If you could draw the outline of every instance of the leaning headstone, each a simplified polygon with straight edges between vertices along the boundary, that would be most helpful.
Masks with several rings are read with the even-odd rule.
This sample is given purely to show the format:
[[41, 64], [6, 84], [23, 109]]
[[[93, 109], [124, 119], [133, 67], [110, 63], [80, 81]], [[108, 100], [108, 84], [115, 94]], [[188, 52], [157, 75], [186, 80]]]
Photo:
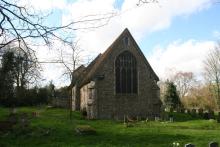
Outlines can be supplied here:
[[185, 144], [185, 147], [194, 147], [196, 146], [190, 143], [187, 144]]
[[209, 145], [209, 147], [218, 147], [218, 143], [216, 142], [210, 142]]

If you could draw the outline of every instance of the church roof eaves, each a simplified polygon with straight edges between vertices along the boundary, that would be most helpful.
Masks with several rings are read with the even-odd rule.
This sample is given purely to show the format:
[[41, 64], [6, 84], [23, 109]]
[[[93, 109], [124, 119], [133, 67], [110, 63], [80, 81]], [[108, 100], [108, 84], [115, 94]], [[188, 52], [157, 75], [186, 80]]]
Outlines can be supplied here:
[[145, 62], [150, 69], [153, 74], [153, 75], [155, 79], [155, 80], [159, 81], [159, 79], [155, 72], [153, 70], [149, 63], [140, 49], [133, 37], [127, 28], [115, 39], [115, 40], [107, 49], [103, 54], [99, 54], [90, 64], [86, 69], [85, 72], [84, 77], [80, 84], [80, 88], [81, 87], [86, 84], [90, 82], [94, 76], [98, 69], [104, 62], [103, 62], [108, 56], [111, 52], [114, 47], [115, 43], [116, 45], [117, 43], [121, 38], [127, 34], [127, 35], [131, 36], [132, 39], [135, 44], [136, 48], [137, 46], [138, 51], [145, 61]]

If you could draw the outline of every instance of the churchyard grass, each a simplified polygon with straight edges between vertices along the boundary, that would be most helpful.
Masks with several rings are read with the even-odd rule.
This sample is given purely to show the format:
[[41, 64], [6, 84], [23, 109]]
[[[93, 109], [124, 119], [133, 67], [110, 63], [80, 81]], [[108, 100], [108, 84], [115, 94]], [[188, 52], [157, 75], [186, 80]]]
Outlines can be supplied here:
[[[95, 146], [106, 147], [110, 146], [139, 147], [172, 147], [174, 142], [178, 142], [182, 146], [187, 143], [192, 143], [199, 147], [204, 147], [208, 146], [208, 143], [212, 141], [216, 141], [220, 143], [220, 124], [213, 120], [208, 120], [196, 119], [186, 114], [174, 114], [174, 122], [158, 121], [138, 121], [131, 127], [127, 127], [122, 122], [107, 120], [87, 120], [82, 117], [79, 112], [73, 112], [72, 120], [69, 119], [69, 111], [64, 109], [40, 107], [23, 107], [18, 109], [17, 113], [28, 113], [28, 116], [32, 116], [35, 111], [39, 112], [39, 116], [35, 117], [30, 117], [30, 124], [27, 128], [22, 130], [21, 128], [15, 126], [12, 130], [6, 133], [0, 133], [0, 146], [7, 147], [15, 147], [19, 146], [26, 147], [62, 147]], [[75, 128], [80, 125], [87, 125], [92, 127], [96, 132], [95, 134], [81, 135], [76, 133]], [[9, 113], [9, 108], [0, 108], [0, 119], [1, 121], [6, 119]]]

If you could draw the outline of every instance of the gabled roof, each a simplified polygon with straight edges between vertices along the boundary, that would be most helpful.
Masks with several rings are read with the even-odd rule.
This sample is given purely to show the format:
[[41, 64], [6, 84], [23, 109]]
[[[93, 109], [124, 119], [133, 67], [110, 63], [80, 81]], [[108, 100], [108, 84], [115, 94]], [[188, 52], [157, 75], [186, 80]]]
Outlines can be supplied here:
[[127, 28], [124, 30], [127, 31], [128, 34], [134, 43], [135, 47], [136, 45], [137, 51], [138, 51], [140, 55], [143, 59], [145, 63], [149, 69], [151, 71], [152, 75], [156, 81], [159, 81], [159, 78], [156, 74], [147, 60], [143, 53], [139, 47], [137, 43], [134, 39], [133, 37]]
[[84, 72], [82, 81], [80, 83], [80, 87], [88, 83], [93, 79], [95, 75], [98, 70], [99, 67], [101, 67], [102, 63], [103, 65], [105, 60], [112, 51], [115, 45], [125, 36], [129, 36], [132, 40], [132, 41], [136, 47], [140, 55], [143, 59], [145, 63], [151, 72], [155, 80], [159, 80], [158, 76], [156, 75], [149, 63], [140, 49], [136, 42], [127, 28], [126, 28], [116, 39], [108, 48], [103, 54], [99, 54], [87, 67]]
[[82, 75], [84, 72], [86, 68], [84, 65], [79, 66], [77, 69], [76, 69], [73, 71], [72, 76], [72, 80], [70, 86], [71, 88], [73, 86], [81, 79]]
[[71, 87], [73, 86], [78, 82], [80, 86], [84, 78], [87, 74], [88, 72], [89, 74], [90, 70], [92, 70], [94, 65], [96, 65], [96, 61], [98, 60], [101, 55], [101, 52], [90, 64], [86, 67], [83, 65], [79, 66], [78, 68], [73, 71], [72, 76], [72, 80], [70, 86]]

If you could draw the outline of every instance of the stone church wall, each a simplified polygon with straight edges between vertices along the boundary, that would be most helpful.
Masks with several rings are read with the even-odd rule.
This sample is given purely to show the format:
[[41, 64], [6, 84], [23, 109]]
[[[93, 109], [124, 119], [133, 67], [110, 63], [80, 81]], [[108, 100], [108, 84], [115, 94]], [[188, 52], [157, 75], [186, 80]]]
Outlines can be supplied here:
[[87, 112], [87, 116], [89, 119], [93, 119], [97, 118], [97, 99], [96, 94], [97, 96], [96, 92], [95, 81], [91, 81], [91, 82], [83, 86], [80, 90], [81, 103], [80, 110], [85, 111]]
[[[123, 119], [124, 116], [135, 117], [152, 117], [156, 116], [160, 114], [160, 102], [158, 92], [159, 94], [159, 88], [156, 83], [152, 76], [149, 68], [143, 60], [143, 58], [136, 48], [137, 46], [130, 41], [129, 46], [125, 47], [122, 39], [121, 41], [114, 45], [114, 49], [108, 57], [104, 64], [99, 68], [98, 75], [104, 75], [104, 79], [97, 81], [97, 93], [98, 99], [97, 103], [98, 107], [98, 118], [105, 119]], [[135, 57], [137, 61], [138, 79], [138, 94], [115, 94], [115, 77], [114, 62], [116, 58], [119, 54], [126, 50], [130, 51]]]

